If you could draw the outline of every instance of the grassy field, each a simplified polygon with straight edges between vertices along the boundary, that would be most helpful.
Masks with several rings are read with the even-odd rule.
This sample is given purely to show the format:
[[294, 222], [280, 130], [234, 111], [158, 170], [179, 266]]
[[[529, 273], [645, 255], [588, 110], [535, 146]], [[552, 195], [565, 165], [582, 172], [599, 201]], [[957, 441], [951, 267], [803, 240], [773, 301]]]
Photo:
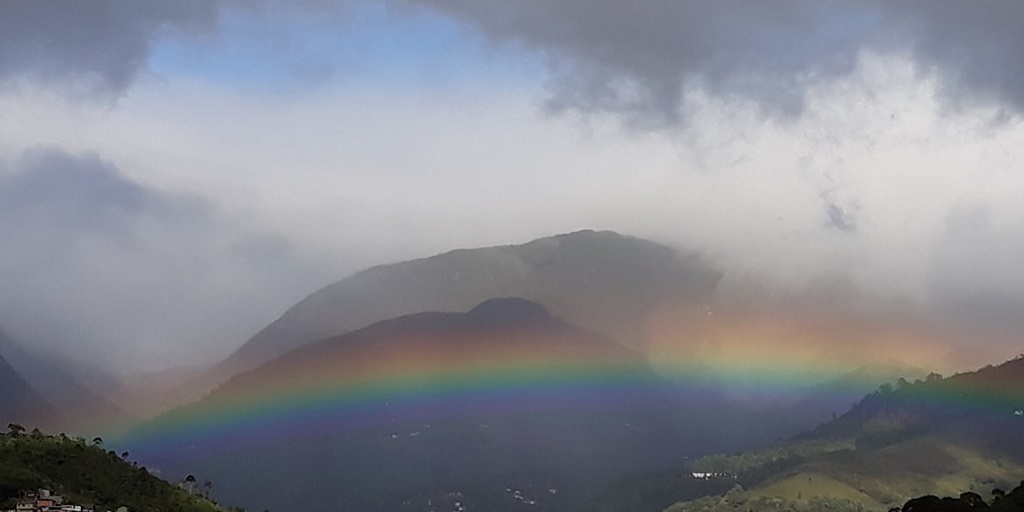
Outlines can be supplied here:
[[800, 467], [800, 471], [819, 473], [846, 484], [884, 505], [902, 504], [906, 499], [925, 494], [948, 495], [954, 496], [966, 491], [973, 491], [987, 497], [994, 488], [1011, 489], [1024, 477], [1024, 466], [1001, 455], [967, 442], [957, 442], [941, 436], [925, 435], [885, 447], [834, 454], [807, 462]]
[[[941, 496], [958, 496], [961, 492], [972, 491], [989, 498], [993, 489], [1010, 490], [1024, 479], [1024, 465], [1001, 453], [968, 440], [932, 434], [909, 437], [885, 446], [873, 445], [850, 449], [820, 451], [816, 454], [767, 478], [754, 482], [748, 481], [749, 489], [735, 488], [724, 496], [709, 497], [671, 506], [665, 512], [713, 512], [742, 509], [757, 510], [791, 510], [812, 511], [836, 507], [834, 503], [842, 503], [842, 510], [885, 511], [894, 506], [900, 506], [911, 498], [929, 494]], [[822, 499], [834, 500], [827, 508], [822, 505]], [[757, 474], [757, 467], [749, 468]]]
[[811, 471], [800, 471], [747, 492], [751, 498], [763, 497], [768, 498], [778, 497], [807, 506], [811, 498], [821, 496], [849, 499], [871, 508], [882, 508], [883, 504], [851, 485], [824, 474]]

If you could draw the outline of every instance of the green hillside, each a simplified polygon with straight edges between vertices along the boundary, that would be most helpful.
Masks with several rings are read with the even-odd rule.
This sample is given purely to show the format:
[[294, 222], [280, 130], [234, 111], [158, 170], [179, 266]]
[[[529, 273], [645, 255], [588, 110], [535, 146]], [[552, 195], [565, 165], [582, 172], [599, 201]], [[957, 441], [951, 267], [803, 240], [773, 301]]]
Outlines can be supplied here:
[[[946, 435], [923, 434], [882, 447], [853, 448], [846, 450], [823, 452], [806, 459], [777, 460], [770, 466], [752, 466], [736, 477], [737, 484], [728, 493], [675, 504], [668, 508], [667, 512], [720, 512], [736, 510], [759, 511], [763, 510], [824, 511], [885, 511], [902, 505], [909, 499], [923, 495], [956, 496], [964, 492], [973, 492], [986, 497], [993, 495], [993, 491], [1013, 488], [1024, 476], [1024, 463], [982, 443], [954, 439]], [[775, 471], [764, 471], [768, 467], [774, 467]]]
[[794, 440], [752, 452], [706, 457], [695, 462], [692, 471], [722, 474], [736, 485], [727, 493], [674, 504], [666, 512], [715, 512], [736, 510], [853, 511], [885, 511], [924, 495], [955, 496], [970, 492], [987, 498], [1017, 485], [1024, 477], [1024, 452], [1020, 443], [1024, 436], [1024, 359], [1017, 359], [1004, 364], [946, 378], [933, 374], [923, 381], [908, 382], [902, 379], [894, 386], [886, 384], [862, 400], [846, 414]]
[[50, 489], [72, 503], [96, 505], [96, 510], [115, 510], [122, 506], [131, 511], [160, 512], [220, 512], [224, 510], [201, 496], [191, 495], [183, 489], [164, 481], [149, 473], [146, 468], [130, 464], [113, 452], [103, 450], [99, 438], [90, 443], [80, 438], [44, 435], [37, 430], [28, 433], [18, 425], [11, 425], [8, 433], [0, 435], [0, 509], [14, 508], [14, 502], [24, 492], [39, 489]]

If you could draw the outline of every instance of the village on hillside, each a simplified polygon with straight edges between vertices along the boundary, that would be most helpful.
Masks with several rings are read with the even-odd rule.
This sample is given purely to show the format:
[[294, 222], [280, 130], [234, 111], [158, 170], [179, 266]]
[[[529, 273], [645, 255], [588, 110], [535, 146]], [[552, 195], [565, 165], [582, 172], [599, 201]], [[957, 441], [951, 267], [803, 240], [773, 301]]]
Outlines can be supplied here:
[[[93, 505], [89, 504], [81, 504], [65, 503], [62, 496], [54, 494], [49, 489], [40, 489], [35, 492], [27, 492], [22, 498], [17, 501], [14, 509], [8, 509], [2, 512], [96, 512]], [[121, 507], [116, 512], [127, 512], [126, 507]]]

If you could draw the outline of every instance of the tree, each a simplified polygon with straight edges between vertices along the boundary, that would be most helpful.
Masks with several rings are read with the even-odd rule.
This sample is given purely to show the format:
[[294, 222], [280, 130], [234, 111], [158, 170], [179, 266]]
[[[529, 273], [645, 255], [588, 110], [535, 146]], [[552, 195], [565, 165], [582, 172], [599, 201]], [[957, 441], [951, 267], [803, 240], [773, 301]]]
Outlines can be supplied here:
[[196, 479], [194, 475], [188, 474], [185, 479], [185, 482], [187, 486], [188, 493], [192, 495], [195, 482], [196, 484]]
[[103, 442], [103, 440], [102, 438], [97, 436], [93, 438], [92, 443], [97, 446], [102, 446]]
[[736, 508], [742, 505], [746, 502], [746, 497], [744, 489], [740, 484], [736, 484], [722, 496], [722, 502]]
[[25, 427], [19, 424], [9, 423], [8, 426], [8, 432], [10, 435], [15, 437], [26, 431]]
[[207, 500], [208, 499], [210, 498], [210, 494], [213, 485], [211, 480], [207, 480], [203, 482], [204, 496]]

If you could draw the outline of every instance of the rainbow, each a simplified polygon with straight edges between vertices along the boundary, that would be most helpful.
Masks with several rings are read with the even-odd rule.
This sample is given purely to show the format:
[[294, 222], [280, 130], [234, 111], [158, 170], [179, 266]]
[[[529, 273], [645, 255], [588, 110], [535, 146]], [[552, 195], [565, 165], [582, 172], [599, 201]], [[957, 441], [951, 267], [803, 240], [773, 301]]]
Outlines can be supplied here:
[[255, 371], [240, 375], [197, 404], [178, 409], [121, 438], [118, 443], [158, 450], [201, 444], [203, 448], [227, 448], [274, 442], [286, 437], [323, 435], [345, 429], [356, 430], [418, 420], [426, 421], [441, 420], [452, 415], [478, 414], [485, 415], [556, 409], [568, 403], [597, 410], [612, 403], [639, 406], [652, 399], [661, 382], [641, 358], [614, 345], [603, 345], [582, 352], [577, 344], [542, 336], [507, 335], [456, 342], [412, 336], [382, 348], [373, 344], [333, 347], [329, 350], [304, 350]]
[[[711, 344], [682, 343], [664, 336], [647, 350], [655, 372], [647, 361], [611, 343], [595, 343], [593, 339], [567, 339], [508, 333], [456, 340], [425, 336], [408, 336], [386, 344], [360, 343], [299, 350], [256, 371], [239, 375], [199, 403], [184, 407], [119, 437], [118, 443], [151, 451], [174, 450], [185, 445], [201, 450], [219, 450], [278, 442], [288, 437], [325, 435], [342, 430], [381, 428], [414, 420], [433, 421], [461, 413], [497, 414], [556, 409], [567, 403], [596, 408], [652, 402], [668, 381], [680, 404], [713, 391], [756, 407], [773, 400], [801, 398], [801, 392], [865, 363], [845, 352], [824, 350], [818, 336], [756, 324], [718, 329]], [[985, 407], [1005, 413], [1024, 407], [1024, 386], [1005, 385], [997, 389], [981, 384], [946, 385], [931, 401], [947, 408]], [[817, 390], [814, 400], [855, 399], [881, 384], [870, 373]], [[929, 354], [937, 350], [925, 340], [906, 336], [878, 341], [914, 354]]]

